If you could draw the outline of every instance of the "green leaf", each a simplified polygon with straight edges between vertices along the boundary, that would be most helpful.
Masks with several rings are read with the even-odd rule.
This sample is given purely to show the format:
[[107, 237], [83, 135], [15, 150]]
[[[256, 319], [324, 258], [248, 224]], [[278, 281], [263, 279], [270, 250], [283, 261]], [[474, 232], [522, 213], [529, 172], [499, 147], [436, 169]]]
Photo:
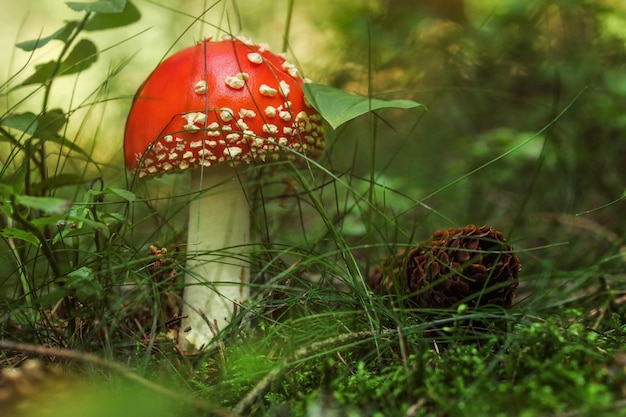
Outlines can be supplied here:
[[84, 30], [91, 31], [104, 30], [119, 27], [126, 26], [139, 20], [141, 16], [140, 12], [132, 2], [128, 1], [125, 6], [122, 12], [118, 13], [97, 13], [86, 25]]
[[307, 98], [313, 106], [331, 126], [334, 129], [351, 120], [369, 112], [389, 108], [409, 109], [419, 107], [426, 109], [424, 105], [411, 100], [405, 100], [401, 99], [388, 101], [384, 100], [353, 95], [328, 86], [318, 84], [306, 83], [303, 88]]
[[[8, 200], [15, 194], [22, 193], [26, 183], [27, 173], [29, 169], [29, 164], [19, 164], [16, 168], [15, 172], [7, 173], [4, 174], [0, 182], [0, 199]], [[0, 207], [2, 207], [2, 201], [0, 201]], [[6, 203], [4, 207], [7, 207]]]
[[49, 142], [53, 142], [63, 148], [67, 148], [84, 156], [88, 161], [92, 160], [90, 155], [84, 150], [79, 146], [72, 142], [70, 140], [63, 136], [56, 135], [52, 135], [45, 139]]
[[66, 75], [80, 72], [88, 68], [97, 61], [98, 55], [98, 51], [96, 45], [91, 41], [87, 39], [82, 39], [77, 43], [64, 61], [62, 62], [59, 74], [62, 75]]
[[50, 61], [35, 66], [35, 72], [24, 81], [22, 82], [22, 86], [33, 84], [42, 84], [48, 82], [55, 75], [66, 75], [76, 73], [84, 70], [90, 67], [93, 63], [97, 61], [98, 56], [98, 52], [94, 43], [86, 39], [83, 39], [76, 44], [57, 70], [57, 61]]
[[35, 132], [38, 124], [38, 118], [34, 113], [30, 112], [25, 112], [27, 113], [22, 113], [10, 115], [4, 119], [0, 120], [0, 125], [8, 127], [13, 128], [31, 135]]
[[49, 136], [56, 135], [63, 127], [66, 124], [67, 120], [65, 113], [60, 109], [52, 109], [38, 117], [38, 125], [36, 130], [34, 136], [44, 140], [48, 139]]
[[106, 221], [110, 228], [111, 226], [116, 224], [117, 223], [121, 223], [129, 226], [133, 224], [126, 218], [126, 217], [119, 213], [99, 212], [99, 217], [102, 221]]
[[[110, 237], [110, 231], [108, 226], [104, 223], [93, 220], [90, 218], [78, 215], [68, 215], [62, 220], [66, 222], [67, 228], [63, 233], [61, 237], [66, 237], [83, 235], [92, 233], [95, 231], [99, 232], [106, 238]], [[33, 220], [33, 224], [42, 224], [44, 223], [45, 218], [42, 218], [42, 222], [38, 223], [36, 218]], [[89, 210], [85, 210], [85, 215], [89, 214]]]
[[9, 143], [13, 144], [14, 142], [13, 138], [9, 135], [2, 131], [0, 131], [0, 143]]
[[[40, 319], [41, 315], [38, 311], [32, 311], [25, 305], [20, 308], [21, 309], [16, 309], [9, 312], [10, 320], [15, 323], [20, 325], [27, 326], [32, 326], [33, 321], [33, 313], [36, 320]], [[28, 309], [28, 314], [24, 311]]]
[[0, 236], [1, 236], [7, 239], [11, 238], [14, 239], [19, 239], [29, 243], [37, 247], [41, 244], [35, 235], [29, 232], [19, 229], [7, 227], [7, 228], [0, 229]]
[[102, 191], [103, 193], [115, 195], [127, 201], [132, 202], [136, 200], [136, 195], [133, 193], [127, 190], [118, 188], [108, 187]]
[[107, 225], [101, 222], [96, 221], [88, 218], [81, 218], [70, 216], [68, 219], [76, 222], [79, 229], [84, 227], [88, 228], [92, 231], [99, 231], [106, 238], [110, 237], [110, 231]]
[[53, 197], [38, 197], [22, 195], [16, 195], [15, 198], [17, 203], [26, 207], [42, 211], [53, 214], [60, 214], [66, 212], [71, 206], [71, 201]]
[[0, 184], [0, 200], [8, 200], [12, 194], [13, 195], [15, 192], [14, 187], [10, 184], [3, 180]]
[[62, 214], [57, 214], [40, 217], [34, 218], [31, 220], [31, 224], [37, 228], [41, 230], [45, 227], [52, 224], [55, 228], [60, 229], [64, 227], [67, 223], [67, 217], [68, 217], [67, 213], [60, 213]]
[[75, 11], [79, 11], [101, 13], [117, 13], [122, 12], [126, 3], [126, 0], [98, 0], [94, 2], [66, 2], [68, 7]]
[[105, 294], [104, 290], [93, 271], [87, 267], [82, 267], [69, 273], [62, 279], [66, 288], [74, 292], [79, 301], [84, 302], [94, 300], [101, 300], [104, 298]]
[[44, 83], [50, 80], [56, 68], [56, 61], [51, 61], [41, 64], [35, 65], [35, 73], [26, 79], [21, 85], [28, 85], [33, 84]]
[[60, 235], [56, 235], [54, 244], [61, 238], [91, 234], [95, 231], [99, 232], [106, 238], [110, 237], [111, 233], [107, 224], [94, 220], [86, 216], [91, 216], [91, 211], [86, 207], [78, 207], [75, 206], [62, 213], [54, 213], [49, 216], [35, 218], [31, 220], [32, 224], [39, 229], [43, 230], [43, 228], [49, 225], [54, 225], [55, 228], [60, 231]]
[[47, 142], [57, 144], [58, 146], [80, 154], [86, 158], [86, 160], [91, 161], [91, 155], [89, 154], [79, 146], [59, 133], [63, 128], [67, 122], [67, 115], [60, 109], [53, 109], [38, 117], [38, 127], [35, 132], [34, 136]]
[[82, 176], [74, 174], [57, 174], [59, 175], [54, 175], [47, 178], [43, 181], [31, 184], [31, 193], [35, 194], [39, 194], [44, 190], [56, 189], [64, 186], [84, 184], [89, 181]]
[[46, 37], [20, 42], [16, 44], [17, 47], [25, 51], [32, 51], [38, 48], [42, 47], [52, 40], [58, 40], [66, 42], [69, 37], [73, 31], [76, 27], [78, 23], [77, 21], [69, 21], [63, 27], [52, 34]]
[[48, 293], [43, 293], [42, 295], [38, 295], [36, 299], [33, 300], [38, 307], [44, 309], [48, 308], [56, 304], [60, 300], [69, 295], [70, 295], [70, 290], [64, 289], [56, 289]]

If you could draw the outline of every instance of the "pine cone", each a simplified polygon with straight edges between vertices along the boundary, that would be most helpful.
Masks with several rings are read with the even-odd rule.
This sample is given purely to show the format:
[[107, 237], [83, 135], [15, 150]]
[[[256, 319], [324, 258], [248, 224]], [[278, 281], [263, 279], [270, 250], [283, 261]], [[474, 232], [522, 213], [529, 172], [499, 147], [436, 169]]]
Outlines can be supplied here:
[[0, 415], [22, 416], [35, 415], [39, 412], [38, 408], [43, 400], [57, 401], [70, 395], [73, 382], [71, 377], [55, 365], [45, 364], [39, 360], [29, 359], [17, 368], [0, 368]]
[[506, 244], [502, 233], [485, 226], [469, 225], [463, 228], [435, 232], [431, 241], [389, 259], [376, 269], [370, 278], [370, 284], [375, 292], [382, 295], [391, 295], [404, 296], [407, 305], [425, 308], [446, 308], [454, 306], [462, 302], [471, 307], [490, 304], [507, 308], [511, 307], [521, 264], [510, 246]]

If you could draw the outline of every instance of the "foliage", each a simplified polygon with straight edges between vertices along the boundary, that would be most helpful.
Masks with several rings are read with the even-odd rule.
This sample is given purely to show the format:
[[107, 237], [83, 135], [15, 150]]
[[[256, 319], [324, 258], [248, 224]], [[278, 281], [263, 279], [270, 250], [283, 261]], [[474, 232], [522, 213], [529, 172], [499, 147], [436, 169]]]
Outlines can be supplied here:
[[388, 101], [366, 97], [360, 97], [344, 93], [340, 90], [327, 86], [309, 83], [304, 86], [305, 91], [312, 105], [316, 108], [331, 127], [335, 129], [355, 118], [373, 111], [388, 108], [398, 108], [407, 109], [425, 106], [410, 100], [394, 100]]
[[[42, 355], [61, 362], [65, 373], [77, 375], [83, 391], [53, 400], [49, 410], [91, 416], [130, 413], [134, 415], [282, 415], [529, 416], [626, 415], [626, 305], [624, 278], [626, 224], [623, 212], [626, 119], [623, 115], [625, 41], [605, 23], [618, 15], [618, 5], [594, 1], [505, 1], [475, 18], [469, 15], [473, 0], [445, 2], [377, 1], [325, 1], [309, 18], [332, 33], [334, 51], [325, 51], [331, 64], [316, 75], [333, 86], [309, 84], [308, 99], [323, 114], [330, 128], [327, 157], [297, 171], [291, 165], [249, 168], [257, 245], [246, 250], [255, 275], [251, 299], [246, 301], [233, 324], [196, 356], [180, 356], [175, 343], [185, 254], [180, 244], [189, 196], [176, 180], [156, 180], [152, 187], [128, 177], [118, 184], [105, 175], [104, 162], [78, 141], [92, 110], [116, 101], [128, 104], [137, 85], [121, 92], [112, 88], [127, 72], [127, 60], [112, 65], [96, 91], [83, 102], [52, 106], [56, 86], [65, 79], [75, 80], [75, 89], [94, 69], [107, 65], [95, 34], [122, 31], [143, 17], [131, 1], [66, 2], [75, 17], [35, 39], [18, 42], [15, 48], [31, 54], [24, 66], [0, 86], [4, 104], [0, 127], [0, 337], [41, 346], [63, 347], [66, 356]], [[502, 229], [523, 263], [517, 301], [511, 310], [474, 309], [463, 304], [454, 309], [398, 309], [373, 295], [366, 279], [380, 259], [412, 246], [436, 230], [469, 223], [489, 224]], [[218, 1], [193, 16], [187, 29], [206, 24], [210, 11], [224, 17], [235, 2]], [[0, 352], [3, 366], [20, 364], [34, 350]], [[253, 8], [234, 8], [241, 22], [258, 20]], [[190, 17], [160, 4], [159, 12], [173, 19]], [[0, 394], [4, 393], [6, 372], [0, 372]], [[96, 356], [69, 356], [66, 351], [92, 353]], [[158, 386], [122, 382], [154, 380]], [[288, 9], [287, 27], [297, 8]], [[111, 367], [97, 357], [123, 365]]]
[[[88, 177], [89, 167], [82, 172], [72, 172], [61, 169], [70, 161], [84, 161], [98, 169], [96, 161], [67, 134], [69, 118], [76, 109], [49, 108], [51, 91], [58, 78], [82, 73], [95, 64], [100, 54], [94, 42], [82, 36], [85, 32], [112, 29], [137, 20], [140, 14], [132, 3], [123, 1], [101, 1], [96, 3], [67, 3], [71, 8], [82, 15], [80, 19], [67, 21], [62, 27], [50, 35], [20, 42], [16, 46], [22, 50], [34, 53], [55, 43], [62, 45], [56, 59], [24, 69], [21, 81], [17, 75], [3, 84], [1, 92], [7, 99], [28, 91], [26, 98], [11, 106], [0, 119], [0, 138], [10, 151], [5, 155], [0, 175], [1, 238], [7, 252], [3, 252], [2, 303], [10, 313], [2, 318], [3, 333], [11, 332], [14, 338], [24, 329], [26, 339], [45, 343], [71, 343], [72, 339], [93, 338], [93, 326], [87, 326], [85, 334], [72, 334], [90, 315], [101, 315], [104, 320], [114, 316], [113, 299], [106, 296], [120, 282], [114, 276], [120, 273], [111, 267], [120, 261], [120, 249], [125, 243], [119, 233], [128, 223], [125, 202], [134, 200], [134, 193], [122, 189], [105, 187], [101, 177]], [[41, 100], [39, 113], [20, 110], [37, 99]], [[68, 334], [50, 333], [52, 323], [61, 324]], [[59, 309], [62, 303], [63, 310], [51, 318], [49, 312]]]

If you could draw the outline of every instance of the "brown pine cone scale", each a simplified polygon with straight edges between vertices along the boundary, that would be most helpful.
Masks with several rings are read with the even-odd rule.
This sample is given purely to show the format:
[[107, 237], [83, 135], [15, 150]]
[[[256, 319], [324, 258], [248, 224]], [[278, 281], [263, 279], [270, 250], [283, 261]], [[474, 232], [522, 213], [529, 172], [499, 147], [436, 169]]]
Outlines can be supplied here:
[[405, 300], [407, 305], [425, 308], [447, 308], [463, 303], [471, 307], [482, 305], [496, 305], [506, 308], [511, 307], [518, 282], [518, 275], [521, 265], [511, 246], [507, 244], [502, 233], [487, 226], [468, 225], [464, 227], [442, 231], [436, 231], [430, 240], [407, 252], [402, 253], [384, 262], [370, 277], [370, 283], [374, 291], [381, 295], [398, 296]]

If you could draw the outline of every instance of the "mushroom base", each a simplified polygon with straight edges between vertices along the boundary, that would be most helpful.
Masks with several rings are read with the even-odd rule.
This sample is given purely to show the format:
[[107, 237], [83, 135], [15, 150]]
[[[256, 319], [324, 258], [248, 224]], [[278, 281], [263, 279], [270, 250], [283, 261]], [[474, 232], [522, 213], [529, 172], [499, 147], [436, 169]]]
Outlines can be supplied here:
[[238, 306], [249, 294], [249, 267], [245, 252], [249, 251], [250, 210], [245, 191], [245, 182], [236, 169], [225, 165], [192, 170], [191, 190], [196, 196], [190, 203], [186, 269], [182, 313], [183, 317], [179, 339], [179, 343], [182, 349], [190, 353], [208, 344], [219, 330], [223, 330], [230, 322]]

